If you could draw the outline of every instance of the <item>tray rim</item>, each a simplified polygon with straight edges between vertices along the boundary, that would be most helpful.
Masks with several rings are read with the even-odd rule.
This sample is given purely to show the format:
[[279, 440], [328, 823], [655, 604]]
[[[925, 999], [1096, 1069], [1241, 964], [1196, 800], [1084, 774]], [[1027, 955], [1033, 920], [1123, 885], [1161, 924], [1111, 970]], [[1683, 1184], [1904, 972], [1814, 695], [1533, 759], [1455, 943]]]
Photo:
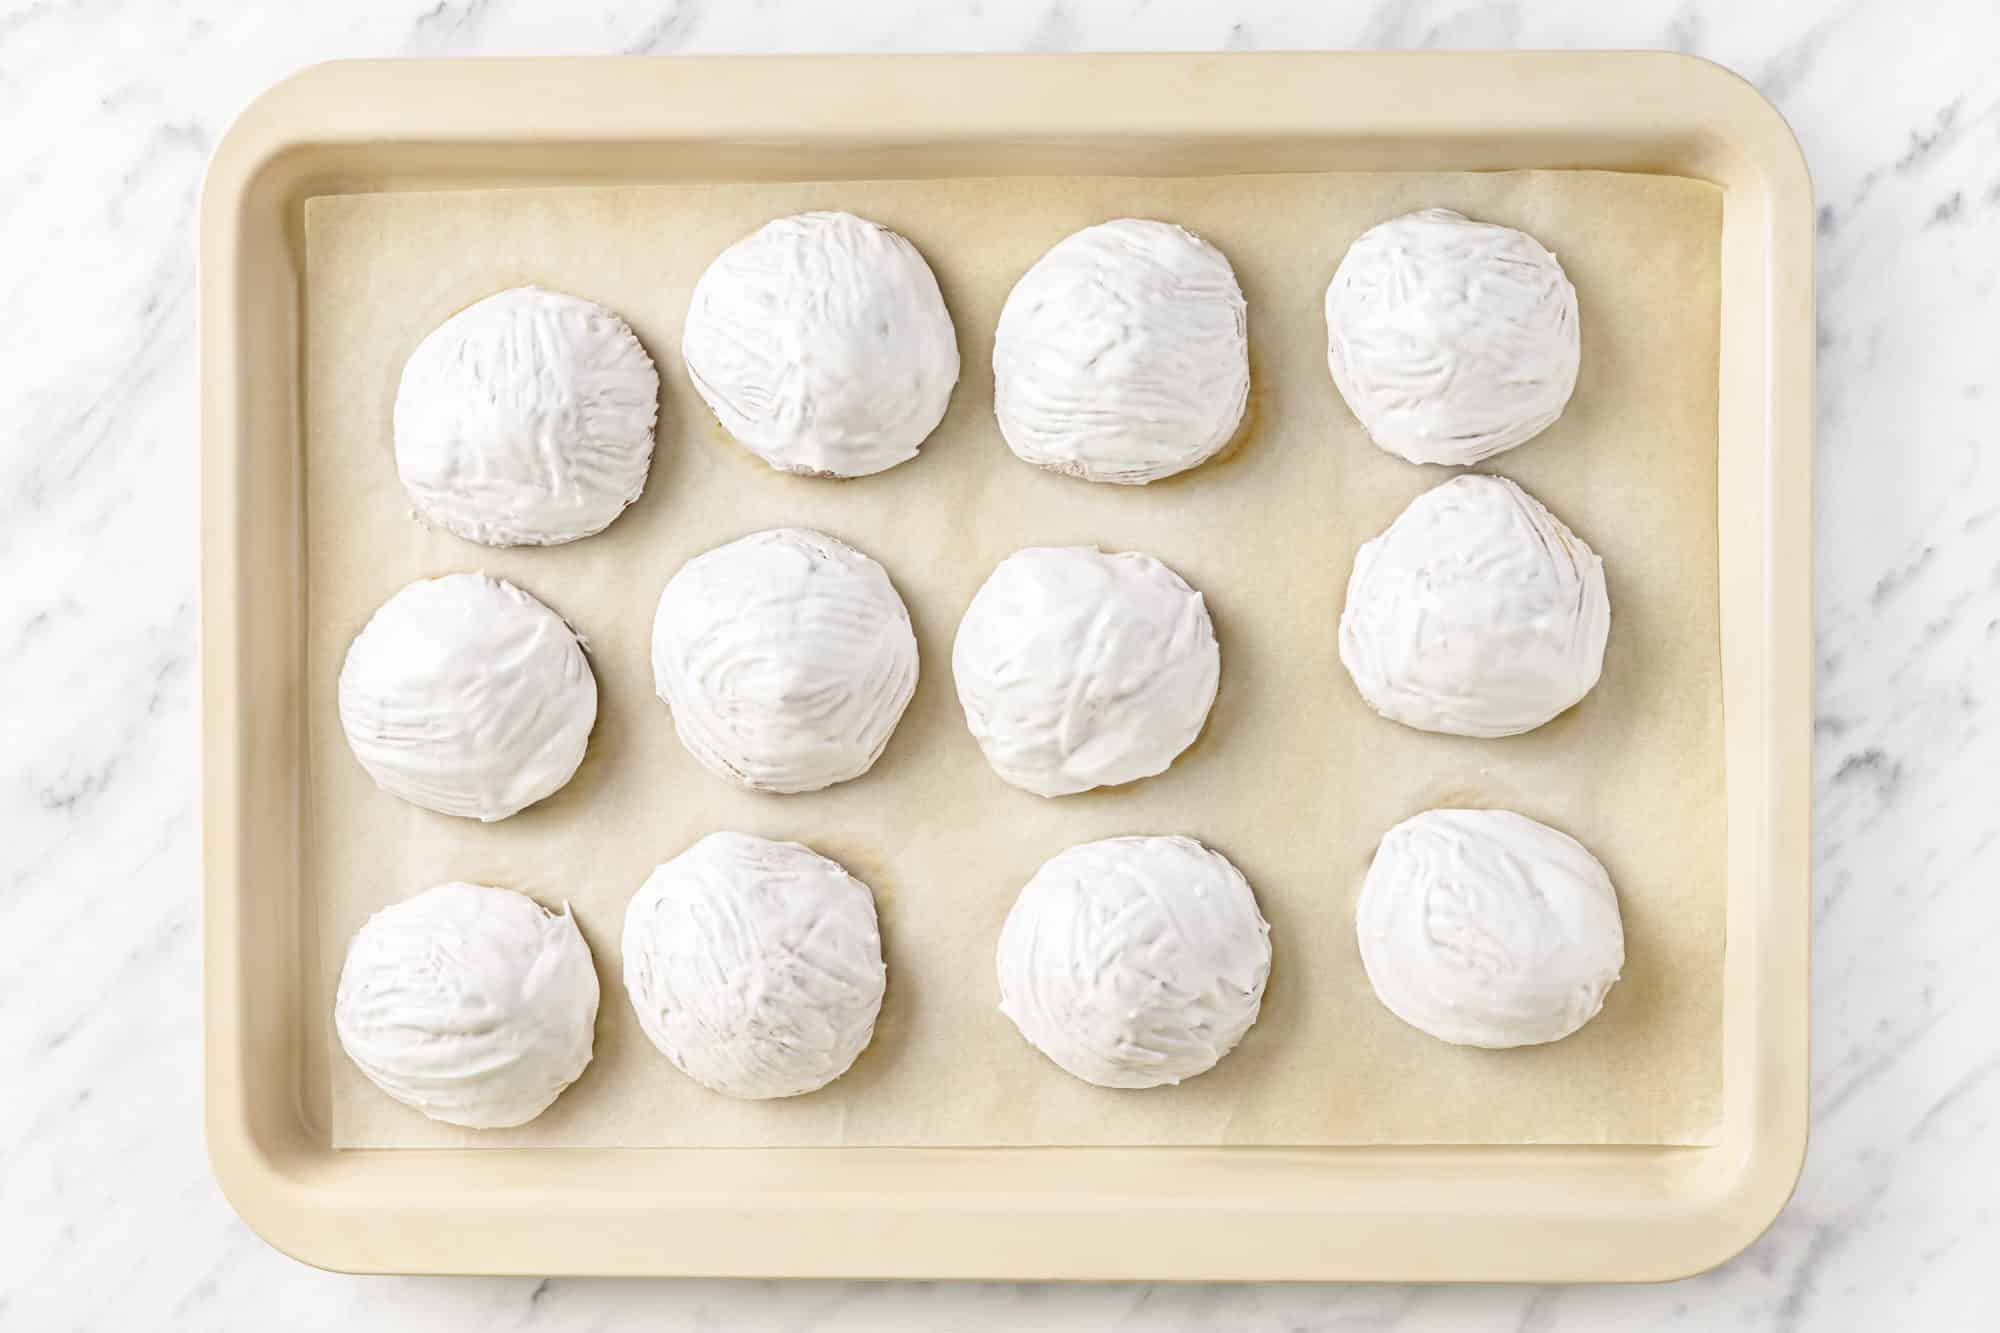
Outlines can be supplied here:
[[[1745, 1249], [1775, 1218], [1794, 1188], [1806, 1146], [1810, 771], [1810, 530], [1813, 210], [1803, 156], [1780, 114], [1737, 75], [1697, 58], [1654, 52], [1306, 53], [1204, 55], [764, 56], [340, 62], [312, 67], [270, 89], [239, 116], [212, 157], [200, 204], [205, 1129], [212, 1167], [231, 1206], [271, 1245], [308, 1263], [341, 1271], [1202, 1280], [1659, 1280], [1703, 1271]], [[1714, 1148], [605, 1149], [339, 1153], [314, 1140], [292, 1076], [272, 1067], [285, 1048], [282, 1006], [257, 1003], [283, 974], [255, 956], [262, 911], [244, 869], [288, 812], [251, 780], [259, 720], [296, 708], [295, 690], [245, 672], [245, 591], [286, 575], [245, 560], [244, 524], [284, 492], [246, 493], [252, 422], [277, 411], [242, 363], [257, 337], [284, 331], [282, 257], [268, 248], [308, 194], [366, 186], [370, 155], [390, 145], [454, 183], [560, 182], [571, 162], [723, 144], [736, 171], [857, 140], [915, 169], [961, 147], [1030, 146], [1083, 161], [1115, 141], [1140, 164], [1190, 146], [1219, 163], [1240, 143], [1340, 143], [1343, 168], [1418, 159], [1448, 140], [1472, 169], [1505, 166], [1508, 142], [1559, 145], [1573, 166], [1652, 162], [1716, 179], [1755, 211], [1761, 253], [1737, 255], [1761, 300], [1735, 335], [1760, 356], [1724, 360], [1724, 408], [1760, 422], [1762, 455], [1741, 461], [1763, 521], [1751, 551], [1725, 538], [1721, 598], [1759, 602], [1759, 641], [1722, 645], [1757, 734], [1734, 728], [1724, 750], [1731, 786], [1728, 995], [1756, 1003], [1725, 1030], [1728, 1108]], [[1023, 1182], [1089, 1173], [1089, 1194], [1040, 1195]], [[1754, 824], [1743, 827], [1734, 794], [1743, 775], [1754, 781]], [[510, 176], [504, 146], [535, 148], [537, 168]], [[1731, 336], [1731, 258], [1725, 249], [1725, 337]], [[486, 1167], [487, 1188], [466, 1189], [465, 1164]], [[1460, 95], [1411, 100], [1411, 81]], [[1732, 579], [1733, 558], [1752, 561], [1757, 580]], [[915, 97], [946, 107], [912, 124]]]

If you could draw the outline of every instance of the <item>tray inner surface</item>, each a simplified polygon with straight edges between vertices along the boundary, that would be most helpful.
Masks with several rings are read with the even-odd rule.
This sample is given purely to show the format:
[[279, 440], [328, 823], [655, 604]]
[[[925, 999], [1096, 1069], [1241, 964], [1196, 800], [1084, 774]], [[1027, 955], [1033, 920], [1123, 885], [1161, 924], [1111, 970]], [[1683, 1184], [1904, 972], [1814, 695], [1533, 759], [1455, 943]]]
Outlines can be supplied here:
[[[305, 370], [307, 1111], [338, 1146], [821, 1146], [1507, 1144], [1698, 1144], [1711, 1141], [1721, 1105], [1725, 818], [1717, 530], [1717, 352], [1723, 206], [1715, 186], [1665, 175], [1565, 172], [953, 179], [331, 195], [305, 211]], [[1557, 252], [1580, 292], [1584, 368], [1574, 400], [1555, 428], [1485, 465], [1537, 494], [1606, 559], [1614, 618], [1603, 680], [1586, 702], [1534, 734], [1493, 742], [1421, 735], [1373, 716], [1335, 658], [1334, 630], [1354, 549], [1449, 470], [1413, 467], [1372, 447], [1338, 398], [1326, 369], [1321, 294], [1347, 243], [1374, 221], [1433, 204], [1525, 228]], [[686, 380], [677, 343], [689, 285], [721, 247], [771, 217], [815, 207], [848, 208], [898, 228], [929, 258], [956, 321], [965, 370], [948, 416], [914, 463], [841, 484], [779, 476], [724, 438]], [[1254, 384], [1248, 424], [1231, 452], [1193, 473], [1145, 488], [1094, 486], [1037, 472], [1008, 453], [991, 416], [991, 333], [1009, 286], [1045, 248], [1077, 226], [1128, 214], [1187, 224], [1227, 253], [1249, 298]], [[719, 827], [802, 840], [839, 859], [876, 890], [891, 984], [875, 1043], [848, 1076], [811, 1097], [751, 1105], [709, 1095], [673, 1070], [639, 1034], [617, 973], [624, 904], [652, 866]], [[401, 364], [422, 334], [473, 299], [528, 282], [602, 301], [628, 318], [662, 369], [660, 444], [647, 492], [606, 534], [563, 548], [488, 551], [413, 522], [393, 470], [388, 422]], [[766, 798], [729, 790], [692, 763], [651, 687], [646, 644], [659, 587], [693, 553], [777, 524], [822, 527], [881, 559], [912, 609], [924, 662], [917, 697], [874, 773], [821, 794]], [[1030, 1050], [997, 1011], [991, 944], [1014, 894], [1041, 860], [1077, 840], [1134, 832], [1185, 832], [1217, 846], [1244, 868], [1274, 929], [1275, 966], [1261, 1022], [1216, 1071], [1178, 1088], [1114, 1093], [1071, 1080]], [[1046, 802], [1000, 783], [966, 733], [949, 680], [950, 643], [963, 607], [994, 563], [1021, 545], [1089, 543], [1152, 552], [1206, 593], [1223, 647], [1223, 687], [1204, 736], [1166, 775], [1123, 789]], [[1378, 835], [1407, 814], [1444, 803], [1512, 806], [1579, 836], [1610, 868], [1626, 916], [1628, 967], [1601, 1017], [1565, 1043], [1509, 1053], [1451, 1048], [1401, 1025], [1372, 1000], [1353, 944], [1352, 904]], [[332, 990], [347, 938], [369, 913], [447, 878], [503, 884], [574, 907], [598, 962], [604, 991], [595, 1063], [539, 1122], [479, 1135], [428, 1121], [377, 1093], [328, 1043]], [[342, 743], [332, 699], [342, 652], [375, 606], [410, 579], [472, 568], [514, 579], [568, 617], [589, 640], [603, 700], [589, 760], [558, 797], [494, 827], [430, 815], [374, 790]]]

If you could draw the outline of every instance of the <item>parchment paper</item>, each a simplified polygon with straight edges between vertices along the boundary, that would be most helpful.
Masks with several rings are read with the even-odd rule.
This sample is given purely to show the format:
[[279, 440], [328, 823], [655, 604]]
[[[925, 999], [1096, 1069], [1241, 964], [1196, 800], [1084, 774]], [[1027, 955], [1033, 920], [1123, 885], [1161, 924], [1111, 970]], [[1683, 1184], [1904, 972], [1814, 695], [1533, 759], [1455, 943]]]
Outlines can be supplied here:
[[[320, 975], [310, 980], [327, 1023], [346, 941], [371, 912], [449, 878], [505, 885], [575, 908], [603, 981], [595, 1062], [547, 1114], [521, 1130], [475, 1133], [433, 1123], [374, 1090], [328, 1040], [332, 1138], [336, 1146], [1706, 1143], [1719, 1111], [1724, 878], [1715, 508], [1720, 192], [1687, 180], [1601, 172], [836, 182], [325, 197], [307, 206], [307, 484], [311, 793], [306, 852]], [[1602, 684], [1576, 709], [1526, 737], [1483, 741], [1417, 734], [1371, 714], [1336, 660], [1335, 627], [1354, 550], [1449, 470], [1409, 465], [1371, 446], [1338, 397], [1325, 364], [1322, 291], [1349, 241], [1377, 220], [1430, 204], [1525, 228], [1558, 253], [1581, 294], [1582, 376], [1566, 415], [1540, 438], [1485, 465], [1526, 485], [1605, 557], [1614, 614]], [[690, 286], [714, 254], [773, 215], [837, 206], [903, 231], [932, 263], [956, 323], [965, 369], [947, 418], [915, 462], [848, 483], [781, 477], [724, 437], [688, 383], [677, 343]], [[1249, 300], [1254, 380], [1250, 418], [1235, 450], [1192, 473], [1140, 489], [1094, 485], [1036, 471], [1006, 450], [991, 414], [991, 334], [1011, 283], [1052, 243], [1082, 225], [1127, 214], [1185, 223], [1228, 254]], [[425, 332], [478, 297], [525, 282], [561, 289], [617, 308], [659, 361], [664, 389], [658, 451], [644, 496], [603, 535], [555, 549], [486, 550], [416, 523], [394, 473], [389, 418], [402, 363]], [[684, 753], [651, 686], [647, 641], [658, 592], [682, 561], [727, 539], [777, 524], [821, 527], [881, 559], [912, 610], [923, 658], [916, 697], [873, 773], [819, 794], [777, 797], [736, 792]], [[818, 1094], [756, 1105], [713, 1096], [676, 1072], [640, 1034], [619, 978], [624, 905], [654, 865], [722, 827], [802, 841], [839, 860], [875, 890], [890, 983], [874, 1043], [849, 1074]], [[993, 942], [1017, 891], [1044, 858], [1082, 839], [1155, 831], [1199, 836], [1243, 868], [1273, 926], [1275, 963], [1260, 1022], [1217, 1070], [1177, 1088], [1107, 1092], [1069, 1078], [1027, 1046], [997, 1010]], [[1129, 787], [1046, 802], [1000, 782], [966, 731], [949, 676], [950, 643], [962, 610], [997, 561], [1024, 544], [1091, 543], [1152, 552], [1206, 593], [1223, 649], [1221, 691], [1203, 736], [1165, 775]], [[1353, 904], [1379, 834], [1409, 813], [1444, 804], [1509, 806], [1573, 833], [1605, 862], [1621, 895], [1629, 961], [1601, 1016], [1569, 1041], [1509, 1053], [1452, 1048], [1400, 1024], [1372, 998], [1354, 945]], [[516, 581], [570, 619], [589, 640], [602, 706], [586, 764], [557, 797], [492, 827], [431, 814], [377, 791], [344, 746], [334, 688], [345, 646], [378, 604], [413, 578], [476, 568]]]

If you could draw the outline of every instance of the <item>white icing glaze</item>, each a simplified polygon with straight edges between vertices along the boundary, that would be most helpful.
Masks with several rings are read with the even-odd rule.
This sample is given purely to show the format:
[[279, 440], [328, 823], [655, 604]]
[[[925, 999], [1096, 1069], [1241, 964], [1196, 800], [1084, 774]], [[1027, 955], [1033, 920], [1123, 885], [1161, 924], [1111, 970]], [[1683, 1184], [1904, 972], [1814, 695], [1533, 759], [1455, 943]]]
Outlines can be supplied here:
[[838, 478], [870, 475], [910, 460], [943, 417], [961, 368], [954, 328], [929, 265], [905, 238], [881, 225], [843, 212], [815, 212], [777, 219], [725, 250], [706, 270], [694, 289], [684, 328], [683, 354], [694, 385], [729, 434], [776, 469]]
[[421, 517], [465, 539], [492, 546], [559, 544], [600, 532], [642, 493], [653, 452], [660, 382], [653, 361], [621, 317], [587, 300], [527, 286], [485, 298], [448, 319], [421, 342], [404, 367], [392, 417], [398, 473]]
[[1001, 563], [975, 596], [958, 629], [952, 661], [957, 691], [969, 728], [1000, 778], [1046, 797], [1134, 781], [1164, 771], [1198, 736], [1217, 692], [1221, 655], [1202, 596], [1163, 563], [1139, 552], [1107, 554], [1092, 547], [1037, 547], [1020, 550]]
[[561, 618], [527, 593], [504, 581], [469, 573], [413, 582], [384, 603], [350, 645], [339, 679], [339, 717], [354, 756], [382, 789], [434, 812], [489, 821], [503, 819], [559, 790], [572, 777], [583, 758], [597, 711], [597, 685], [577, 636]]
[[338, 986], [334, 1023], [343, 1050], [368, 1078], [390, 1096], [436, 1120], [473, 1128], [507, 1128], [536, 1118], [580, 1074], [591, 1059], [600, 988], [589, 950], [567, 906], [559, 916], [514, 890], [448, 882], [373, 915], [351, 941]]
[[1229, 263], [1217, 248], [1176, 225], [1151, 220], [1121, 219], [1079, 230], [1050, 249], [1012, 289], [999, 320], [993, 356], [996, 412], [1003, 435], [1016, 456], [1036, 465], [1094, 481], [1142, 484], [1195, 467], [1225, 446], [1242, 420], [1249, 386], [1246, 302]]
[[1601, 558], [1533, 497], [1506, 478], [1467, 473], [1420, 495], [1388, 529], [1357, 552], [1339, 628], [1339, 655], [1365, 700], [1385, 717], [1424, 730], [1476, 737], [1508, 736], [1534, 729], [1580, 701], [1599, 680], [1610, 622], [1610, 608]]
[[1147, 1088], [1179, 1082], [1208, 1071], [1237, 1045], [1257, 1017], [1271, 962], [1269, 931], [1245, 877], [1226, 858], [1188, 837], [1117, 837], [1071, 847], [1045, 863], [1022, 891], [1003, 926], [996, 954], [1002, 1009], [1029, 1042], [1072, 1076], [1105, 1088]]
[[843, 1074], [870, 1042], [886, 986], [877, 918], [871, 891], [837, 863], [798, 844], [727, 832], [711, 834], [654, 871], [627, 908], [623, 938], [624, 976], [641, 1028], [679, 1070], [715, 1092], [742, 1099], [782, 1098], [814, 1091]]
[[1576, 293], [1555, 257], [1533, 238], [1513, 228], [1471, 221], [1451, 210], [1434, 208], [1407, 214], [1372, 227], [1351, 245], [1328, 287], [1325, 303], [1331, 373], [1345, 401], [1377, 445], [1412, 462], [1470, 465], [1529, 440], [1557, 420], [1574, 390], [1581, 346]]
[[1439, 809], [1411, 817], [1385, 834], [1366, 878], [1357, 909], [1357, 935], [1364, 968], [1378, 998], [1399, 1019], [1439, 1039], [1459, 1045], [1504, 1048], [1555, 1041], [1572, 1034], [1598, 1013], [1625, 960], [1622, 922], [1613, 886], [1603, 866], [1575, 839], [1526, 817], [1509, 811]]
[[676, 573], [661, 594], [653, 630], [652, 657], [657, 692], [670, 707], [678, 736], [692, 755], [714, 774], [755, 790], [785, 793], [812, 791], [865, 774], [883, 751], [915, 689], [919, 652], [907, 610], [882, 567], [866, 555], [818, 531], [788, 528], [754, 534], [697, 556]]

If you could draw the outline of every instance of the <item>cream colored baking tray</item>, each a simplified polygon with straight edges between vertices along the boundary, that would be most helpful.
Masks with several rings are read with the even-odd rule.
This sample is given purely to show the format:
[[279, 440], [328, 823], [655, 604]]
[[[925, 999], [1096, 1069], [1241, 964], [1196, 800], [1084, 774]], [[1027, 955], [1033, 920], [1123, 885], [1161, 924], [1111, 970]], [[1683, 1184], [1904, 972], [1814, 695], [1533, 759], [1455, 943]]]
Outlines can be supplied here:
[[[1665, 54], [1421, 54], [373, 62], [319, 67], [278, 87], [246, 111], [216, 152], [201, 219], [207, 1128], [213, 1167], [235, 1208], [273, 1245], [320, 1266], [362, 1271], [1116, 1279], [1645, 1280], [1689, 1274], [1737, 1253], [1775, 1217], [1796, 1178], [1806, 1138], [1812, 210], [1800, 153], [1780, 117], [1742, 81], [1710, 64]], [[1728, 842], [1723, 1118], [1713, 1147], [478, 1149], [333, 1150], [306, 1057], [322, 1015], [307, 1001], [311, 919], [299, 856], [308, 820], [301, 399], [304, 200], [336, 193], [535, 185], [1033, 175], [1160, 175], [1592, 167], [1693, 176], [1723, 186], [1718, 525]]]

